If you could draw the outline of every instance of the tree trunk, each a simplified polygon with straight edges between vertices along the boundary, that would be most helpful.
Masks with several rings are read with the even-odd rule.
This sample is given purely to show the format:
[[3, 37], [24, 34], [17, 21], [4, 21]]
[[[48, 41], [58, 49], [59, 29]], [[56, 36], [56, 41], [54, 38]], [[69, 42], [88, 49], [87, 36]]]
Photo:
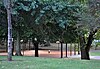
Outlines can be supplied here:
[[81, 36], [80, 39], [81, 51], [81, 59], [84, 60], [82, 59], [89, 60], [90, 60], [89, 53], [89, 51], [87, 51], [86, 46], [86, 44], [84, 36]]
[[81, 59], [84, 60], [82, 59], [89, 60], [90, 60], [89, 53], [86, 49], [81, 49]]
[[86, 45], [85, 38], [83, 37], [82, 36], [80, 40], [81, 50], [81, 59], [90, 60], [89, 53], [93, 39], [93, 35], [97, 32], [97, 28], [96, 30], [92, 31], [91, 30], [88, 38], [87, 43]]
[[38, 41], [34, 41], [35, 51], [35, 57], [36, 57], [40, 56], [38, 54]]
[[6, 53], [8, 50], [8, 44], [7, 46], [8, 42], [6, 38]]
[[9, 0], [7, 0], [7, 8], [6, 6], [7, 10], [7, 14], [8, 24], [8, 61], [12, 61], [12, 30], [11, 17], [11, 1]]
[[29, 45], [29, 49], [30, 51], [31, 44], [31, 40], [29, 39], [28, 41]]
[[22, 56], [21, 52], [20, 41], [20, 33], [18, 29], [17, 32], [16, 31], [17, 35], [16, 48], [16, 54], [14, 55], [21, 56]]
[[14, 56], [13, 51], [14, 53], [14, 40], [13, 38], [12, 45], [12, 56]]

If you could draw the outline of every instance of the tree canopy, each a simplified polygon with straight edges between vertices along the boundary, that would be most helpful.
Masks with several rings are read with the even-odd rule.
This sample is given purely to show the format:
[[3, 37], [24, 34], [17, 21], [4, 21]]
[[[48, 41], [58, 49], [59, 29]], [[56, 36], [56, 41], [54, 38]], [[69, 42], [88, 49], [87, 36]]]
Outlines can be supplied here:
[[[20, 39], [18, 40], [22, 39], [27, 40], [30, 38], [34, 38], [37, 37], [40, 41], [43, 40], [53, 41], [60, 40], [66, 42], [77, 42], [78, 40], [78, 36], [80, 39], [80, 43], [83, 49], [80, 49], [85, 52], [82, 56], [83, 56], [83, 59], [89, 59], [89, 53], [88, 53], [90, 49], [92, 41], [93, 41], [95, 33], [97, 32], [100, 27], [100, 1], [98, 0], [12, 0], [11, 3], [11, 15], [12, 19], [13, 35], [13, 36], [16, 40], [19, 34], [20, 35]], [[2, 37], [7, 35], [7, 19], [6, 4], [7, 4], [6, 0], [1, 0], [5, 2], [3, 4], [0, 0], [0, 35]], [[86, 35], [88, 31], [88, 33], [87, 42], [85, 39], [85, 33]], [[18, 34], [14, 34], [17, 32]], [[85, 53], [85, 58], [84, 56]]]
[[[63, 34], [64, 36], [63, 38], [68, 36], [67, 33], [69, 33], [69, 35], [72, 34], [73, 32], [73, 34], [72, 37], [74, 38], [76, 37], [74, 32], [72, 30], [72, 32], [71, 34], [71, 29], [77, 22], [78, 18], [78, 16], [74, 15], [80, 11], [79, 8], [80, 10], [80, 5], [75, 3], [74, 1], [73, 3], [71, 2], [56, 0], [54, 1], [47, 0], [49, 1], [41, 0], [28, 0], [30, 1], [26, 0], [27, 1], [23, 0], [15, 0], [13, 3], [12, 11], [12, 15], [13, 19], [12, 18], [13, 29], [17, 29], [20, 28], [20, 31], [24, 31], [22, 33], [22, 37], [30, 37], [34, 35], [34, 37], [37, 36], [43, 35], [43, 37], [41, 38], [43, 38], [49, 34], [50, 38], [53, 39], [57, 40], [58, 38], [62, 38]], [[6, 22], [6, 21], [4, 18], [5, 23], [2, 23], [7, 25]], [[70, 31], [69, 32], [64, 31], [64, 30], [70, 30]], [[65, 29], [65, 25], [68, 27]], [[72, 38], [68, 38], [67, 39], [67, 40], [70, 39]], [[6, 11], [3, 12], [6, 13]], [[71, 28], [70, 29], [67, 29], [68, 28]], [[1, 21], [0, 23], [2, 24]], [[3, 5], [2, 6], [3, 8]], [[5, 16], [6, 18], [6, 15]], [[75, 28], [74, 29], [75, 31]]]

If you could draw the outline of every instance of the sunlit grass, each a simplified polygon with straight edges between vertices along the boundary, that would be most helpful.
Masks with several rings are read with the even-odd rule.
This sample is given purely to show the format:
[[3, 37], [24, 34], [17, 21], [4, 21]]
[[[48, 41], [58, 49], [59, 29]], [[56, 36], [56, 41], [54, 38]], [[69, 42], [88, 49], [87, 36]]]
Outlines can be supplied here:
[[8, 58], [5, 56], [0, 56], [0, 69], [100, 69], [100, 61], [96, 60], [84, 60], [76, 59], [62, 58], [64, 59], [58, 58], [44, 58], [38, 57], [40, 58], [31, 57], [15, 56], [13, 57], [13, 61], [9, 62], [6, 60]]

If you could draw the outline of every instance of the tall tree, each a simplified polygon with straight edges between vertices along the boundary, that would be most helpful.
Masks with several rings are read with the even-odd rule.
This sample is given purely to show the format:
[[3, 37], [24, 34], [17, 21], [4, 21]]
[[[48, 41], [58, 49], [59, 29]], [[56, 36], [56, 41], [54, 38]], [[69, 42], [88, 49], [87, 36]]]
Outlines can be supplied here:
[[78, 23], [80, 23], [80, 27], [84, 28], [83, 29], [88, 31], [88, 35], [86, 40], [84, 34], [86, 34], [81, 32], [82, 30], [81, 28], [80, 34], [80, 38], [81, 52], [81, 59], [91, 60], [90, 59], [89, 53], [91, 46], [92, 42], [94, 38], [95, 33], [97, 32], [100, 26], [99, 22], [100, 24], [100, 15], [99, 17], [100, 13], [99, 11], [98, 13], [98, 9], [100, 8], [99, 4], [100, 6], [100, 1], [94, 0], [89, 0], [86, 2], [88, 3], [82, 6], [83, 7], [82, 10], [81, 15], [80, 13], [81, 17], [81, 21]]
[[7, 15], [8, 23], [8, 61], [12, 61], [12, 30], [11, 17], [11, 0], [4, 0], [4, 4], [7, 11]]

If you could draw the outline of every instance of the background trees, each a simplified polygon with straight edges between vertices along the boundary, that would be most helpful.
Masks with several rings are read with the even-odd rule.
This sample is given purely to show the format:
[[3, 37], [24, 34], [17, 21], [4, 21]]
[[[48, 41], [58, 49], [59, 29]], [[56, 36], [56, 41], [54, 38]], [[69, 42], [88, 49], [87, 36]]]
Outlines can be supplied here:
[[[63, 0], [53, 0], [55, 1], [49, 0], [48, 1], [42, 0], [13, 0], [12, 2], [11, 17], [12, 15], [13, 38], [18, 41], [15, 42], [17, 42], [16, 49], [16, 55], [21, 55], [20, 42], [21, 39], [23, 39], [25, 43], [26, 41], [27, 43], [28, 39], [37, 37], [40, 41], [47, 40], [48, 42], [51, 41], [53, 41], [52, 42], [60, 39], [61, 40], [65, 42], [76, 42], [78, 41], [78, 37], [80, 37], [81, 50], [82, 54], [82, 59], [89, 59], [89, 52], [91, 45], [93, 38], [94, 40], [94, 35], [97, 31], [99, 27], [100, 17], [99, 8], [99, 1], [83, 0]], [[7, 32], [7, 20], [6, 15], [7, 17], [6, 7], [5, 9], [3, 5], [0, 1], [0, 26], [0, 32], [1, 32], [0, 36], [5, 36], [6, 38]], [[89, 32], [87, 39], [85, 41], [85, 39], [84, 35], [88, 32]]]

